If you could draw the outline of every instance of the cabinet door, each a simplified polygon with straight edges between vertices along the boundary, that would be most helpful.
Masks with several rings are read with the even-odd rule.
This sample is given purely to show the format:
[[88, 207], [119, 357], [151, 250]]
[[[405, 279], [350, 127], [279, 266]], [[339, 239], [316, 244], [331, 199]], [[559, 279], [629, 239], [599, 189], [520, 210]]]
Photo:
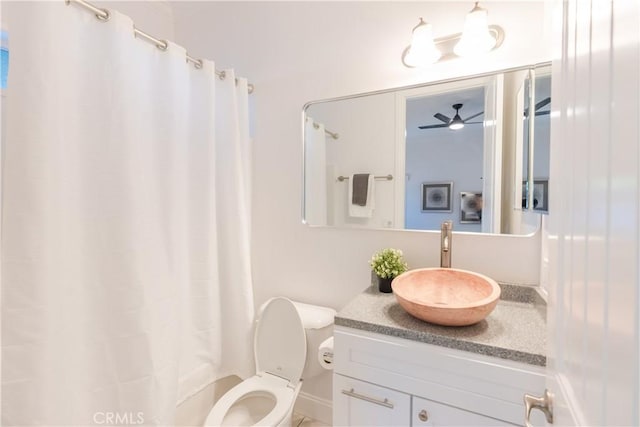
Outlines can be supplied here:
[[514, 424], [481, 415], [454, 407], [434, 402], [434, 401], [413, 396], [412, 404], [411, 425], [415, 427], [420, 426], [440, 427], [441, 426], [464, 426], [483, 427], [514, 426]]
[[410, 405], [411, 399], [410, 395], [365, 382], [346, 377], [335, 373], [333, 379], [333, 426], [410, 426]]

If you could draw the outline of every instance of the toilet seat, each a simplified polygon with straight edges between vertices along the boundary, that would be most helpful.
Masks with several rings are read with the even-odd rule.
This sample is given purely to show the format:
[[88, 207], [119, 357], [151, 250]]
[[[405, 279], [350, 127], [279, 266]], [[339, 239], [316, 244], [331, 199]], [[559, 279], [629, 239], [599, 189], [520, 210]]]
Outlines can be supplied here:
[[275, 407], [254, 425], [259, 426], [279, 426], [291, 413], [297, 396], [301, 387], [301, 378], [306, 359], [306, 334], [299, 313], [291, 301], [282, 297], [275, 297], [266, 302], [261, 309], [254, 336], [254, 354], [257, 374], [235, 386], [217, 401], [204, 424], [208, 426], [221, 426], [229, 411], [237, 403], [240, 407], [243, 399], [253, 396], [268, 395]]
[[307, 346], [305, 330], [295, 305], [288, 299], [281, 297], [276, 297], [271, 299], [263, 306], [257, 324], [254, 337], [254, 353], [257, 375], [263, 372], [287, 379], [291, 385], [295, 387], [301, 379], [306, 360], [306, 350]]
[[221, 426], [223, 421], [229, 410], [235, 403], [254, 394], [269, 394], [275, 403], [275, 405], [269, 413], [255, 424], [258, 426], [275, 426], [279, 425], [293, 407], [293, 402], [297, 396], [301, 383], [295, 389], [288, 386], [288, 381], [284, 379], [268, 374], [262, 376], [254, 376], [240, 383], [230, 390], [221, 398], [216, 403], [205, 422], [204, 426]]

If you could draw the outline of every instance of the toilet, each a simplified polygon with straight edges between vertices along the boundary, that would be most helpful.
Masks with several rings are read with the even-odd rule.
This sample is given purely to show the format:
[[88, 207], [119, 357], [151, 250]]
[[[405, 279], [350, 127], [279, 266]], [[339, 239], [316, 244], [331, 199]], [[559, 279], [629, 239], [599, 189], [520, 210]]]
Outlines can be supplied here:
[[303, 378], [310, 378], [325, 371], [318, 361], [317, 355], [320, 344], [332, 335], [335, 310], [328, 308], [295, 302], [283, 297], [276, 297], [269, 300], [261, 307], [257, 321], [254, 338], [254, 352], [256, 368], [256, 374], [232, 388], [216, 402], [205, 422], [204, 426], [291, 426], [293, 407], [301, 387]]

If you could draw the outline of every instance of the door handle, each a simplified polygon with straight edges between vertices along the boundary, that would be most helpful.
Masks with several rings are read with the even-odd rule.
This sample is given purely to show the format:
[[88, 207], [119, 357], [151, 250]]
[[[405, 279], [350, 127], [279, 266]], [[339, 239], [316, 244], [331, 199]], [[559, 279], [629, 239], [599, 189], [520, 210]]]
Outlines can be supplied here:
[[547, 422], [551, 424], [553, 423], [553, 414], [552, 395], [547, 388], [542, 397], [538, 397], [528, 394], [524, 394], [525, 412], [525, 427], [532, 427], [530, 420], [531, 410], [536, 409], [541, 410], [545, 415]]

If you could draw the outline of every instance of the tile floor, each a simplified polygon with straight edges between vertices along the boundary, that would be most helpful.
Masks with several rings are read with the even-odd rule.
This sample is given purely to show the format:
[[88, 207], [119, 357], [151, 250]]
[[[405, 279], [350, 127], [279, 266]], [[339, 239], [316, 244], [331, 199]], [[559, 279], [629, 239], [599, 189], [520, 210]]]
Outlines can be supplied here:
[[331, 427], [327, 425], [320, 422], [304, 416], [299, 414], [294, 413], [292, 419], [292, 426], [295, 427]]

